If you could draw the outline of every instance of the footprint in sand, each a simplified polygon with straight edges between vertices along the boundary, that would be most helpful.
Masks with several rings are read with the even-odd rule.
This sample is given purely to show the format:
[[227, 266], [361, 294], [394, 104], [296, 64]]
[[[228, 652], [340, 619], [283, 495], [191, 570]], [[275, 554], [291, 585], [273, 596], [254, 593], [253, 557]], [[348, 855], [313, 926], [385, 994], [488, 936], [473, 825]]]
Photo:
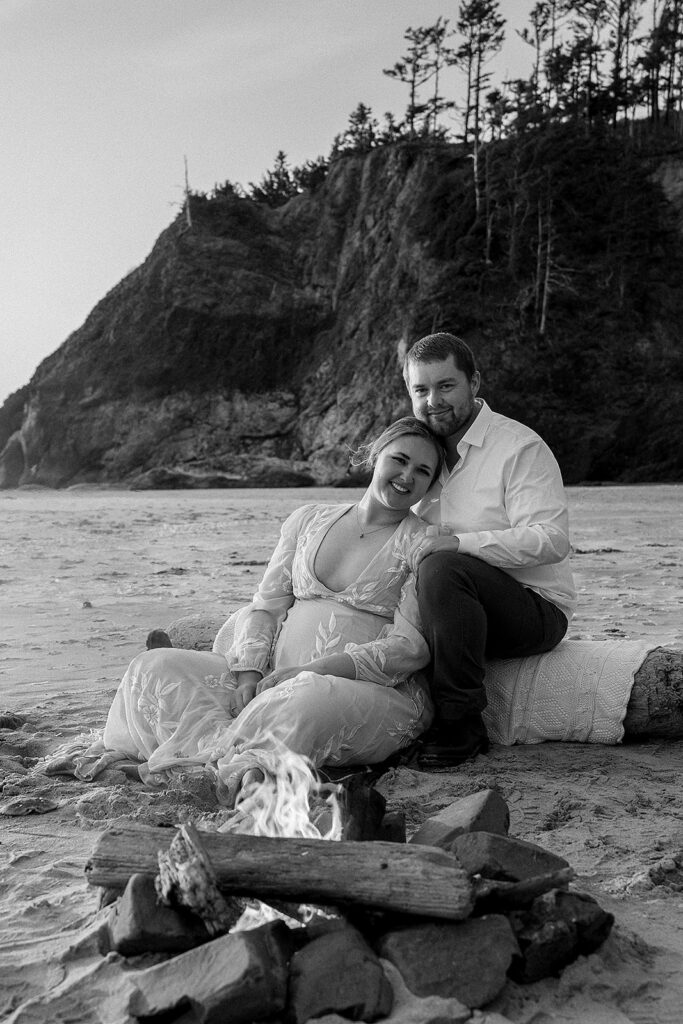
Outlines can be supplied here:
[[30, 814], [43, 814], [58, 809], [60, 805], [54, 801], [42, 796], [30, 795], [24, 795], [15, 797], [0, 804], [0, 814], [14, 816], [26, 816]]

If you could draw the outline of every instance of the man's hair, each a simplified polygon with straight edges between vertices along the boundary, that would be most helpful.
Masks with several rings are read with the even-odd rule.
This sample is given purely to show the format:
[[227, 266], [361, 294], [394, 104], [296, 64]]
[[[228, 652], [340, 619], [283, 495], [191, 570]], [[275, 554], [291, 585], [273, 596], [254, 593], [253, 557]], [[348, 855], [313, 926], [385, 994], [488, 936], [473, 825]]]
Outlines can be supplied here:
[[411, 363], [426, 363], [443, 361], [453, 356], [457, 367], [470, 381], [477, 369], [474, 354], [468, 345], [461, 339], [454, 335], [444, 332], [439, 332], [424, 337], [413, 344], [406, 354], [403, 365], [403, 377], [408, 385], [408, 370]]
[[367, 469], [373, 469], [381, 452], [385, 448], [393, 441], [403, 436], [417, 436], [428, 440], [432, 445], [437, 456], [437, 464], [431, 481], [437, 478], [441, 470], [445, 457], [445, 451], [442, 441], [421, 421], [411, 416], [406, 416], [394, 422], [384, 429], [380, 435], [373, 440], [359, 447], [351, 456], [351, 465], [356, 466], [361, 466]]

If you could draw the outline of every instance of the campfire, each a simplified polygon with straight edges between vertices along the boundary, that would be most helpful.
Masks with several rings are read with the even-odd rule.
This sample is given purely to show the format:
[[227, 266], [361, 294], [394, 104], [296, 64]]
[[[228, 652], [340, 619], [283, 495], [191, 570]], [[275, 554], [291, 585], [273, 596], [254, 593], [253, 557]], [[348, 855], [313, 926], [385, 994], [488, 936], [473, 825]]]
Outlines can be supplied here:
[[296, 1024], [333, 1012], [352, 1020], [374, 1021], [392, 1016], [396, 976], [415, 997], [441, 996], [462, 1008], [462, 1020], [497, 997], [509, 978], [521, 984], [558, 974], [570, 962], [597, 949], [609, 934], [614, 919], [589, 896], [569, 889], [574, 874], [568, 862], [539, 846], [508, 836], [508, 807], [495, 790], [484, 790], [457, 801], [426, 822], [407, 842], [401, 814], [387, 810], [372, 773], [354, 772], [342, 780], [319, 779], [301, 757], [282, 751], [242, 791], [234, 812], [213, 832], [185, 823], [174, 829], [135, 825], [112, 828], [102, 834], [85, 869], [89, 884], [102, 887], [109, 916], [101, 938], [101, 951], [127, 958], [126, 987], [121, 996], [129, 1020], [175, 1022], [248, 1022], [286, 1019]]

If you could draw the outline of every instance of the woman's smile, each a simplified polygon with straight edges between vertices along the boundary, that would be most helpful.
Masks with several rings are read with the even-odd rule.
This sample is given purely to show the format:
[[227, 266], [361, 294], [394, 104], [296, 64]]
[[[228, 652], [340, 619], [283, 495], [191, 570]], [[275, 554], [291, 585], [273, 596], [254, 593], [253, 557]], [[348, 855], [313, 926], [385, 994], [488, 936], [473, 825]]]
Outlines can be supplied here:
[[410, 489], [407, 485], [402, 483], [398, 481], [391, 481], [391, 486], [400, 494], [406, 494], [410, 493]]

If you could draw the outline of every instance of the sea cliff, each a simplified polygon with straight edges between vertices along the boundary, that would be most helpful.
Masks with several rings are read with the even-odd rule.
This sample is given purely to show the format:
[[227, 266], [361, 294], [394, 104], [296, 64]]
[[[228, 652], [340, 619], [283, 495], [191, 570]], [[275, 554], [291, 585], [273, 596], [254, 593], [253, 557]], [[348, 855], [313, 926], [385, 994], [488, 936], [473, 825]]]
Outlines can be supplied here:
[[683, 151], [647, 155], [604, 140], [599, 154], [559, 133], [553, 143], [507, 142], [493, 152], [477, 210], [470, 160], [458, 145], [397, 144], [337, 158], [319, 185], [274, 209], [232, 193], [190, 196], [191, 225], [182, 214], [162, 233], [146, 260], [111, 290], [60, 348], [41, 363], [31, 381], [0, 409], [0, 487], [121, 483], [132, 487], [275, 486], [342, 483], [349, 480], [348, 449], [409, 409], [400, 372], [401, 355], [413, 340], [435, 329], [453, 330], [471, 342], [481, 363], [484, 395], [493, 407], [538, 429], [557, 453], [566, 481], [683, 479], [678, 426], [683, 418], [681, 324], [683, 320]]

